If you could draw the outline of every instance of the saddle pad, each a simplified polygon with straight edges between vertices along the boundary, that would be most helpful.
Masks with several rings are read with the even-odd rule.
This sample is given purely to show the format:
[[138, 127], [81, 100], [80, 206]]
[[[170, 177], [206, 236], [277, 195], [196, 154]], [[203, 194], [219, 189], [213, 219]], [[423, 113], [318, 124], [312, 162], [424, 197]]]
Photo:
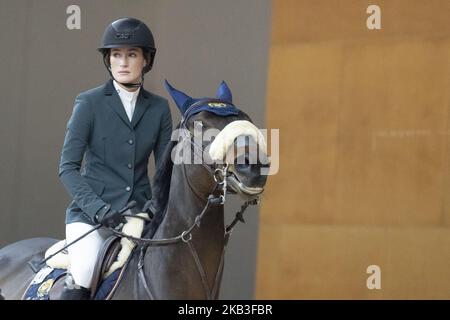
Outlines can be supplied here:
[[120, 273], [122, 269], [117, 269], [106, 278], [103, 280], [95, 295], [94, 300], [105, 300], [116, 284], [117, 281], [119, 277]]
[[[23, 300], [50, 300], [50, 296], [49, 294], [51, 289], [58, 278], [65, 275], [67, 269], [55, 269], [47, 266], [41, 269], [36, 275], [33, 279], [23, 297]], [[119, 277], [121, 269], [114, 272], [103, 281], [98, 289], [94, 299], [97, 300], [104, 300], [108, 295], [114, 287], [115, 284]]]
[[23, 297], [23, 300], [49, 300], [49, 292], [56, 280], [56, 279], [66, 273], [66, 269], [56, 269], [49, 267], [44, 267], [36, 274], [29, 286]]

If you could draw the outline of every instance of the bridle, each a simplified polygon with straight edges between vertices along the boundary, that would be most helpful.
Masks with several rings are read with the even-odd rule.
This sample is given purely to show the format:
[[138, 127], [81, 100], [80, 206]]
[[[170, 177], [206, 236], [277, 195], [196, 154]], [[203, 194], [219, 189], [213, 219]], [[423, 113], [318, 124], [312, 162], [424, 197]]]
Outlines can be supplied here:
[[[139, 279], [142, 284], [149, 299], [154, 300], [155, 298], [150, 289], [145, 278], [144, 267], [144, 262], [146, 250], [150, 246], [160, 246], [174, 244], [182, 242], [188, 246], [190, 252], [200, 276], [206, 299], [210, 300], [216, 297], [219, 287], [220, 279], [220, 275], [223, 269], [225, 252], [231, 235], [234, 228], [239, 221], [245, 223], [243, 215], [249, 205], [257, 205], [259, 202], [259, 197], [249, 201], [245, 201], [231, 223], [224, 228], [224, 246], [222, 251], [218, 268], [215, 275], [213, 286], [209, 284], [206, 273], [194, 244], [192, 242], [192, 233], [195, 227], [200, 228], [202, 219], [211, 205], [225, 205], [227, 190], [228, 163], [207, 165], [202, 159], [201, 164], [214, 179], [214, 187], [208, 197], [205, 205], [200, 213], [195, 217], [194, 222], [191, 226], [176, 236], [169, 238], [151, 239], [153, 238], [137, 238], [123, 233], [123, 232], [111, 229], [114, 234], [126, 238], [140, 246], [139, 260], [137, 266]], [[213, 99], [201, 100], [189, 107], [184, 114], [179, 126], [185, 134], [184, 138], [179, 142], [189, 141], [195, 153], [203, 152], [203, 146], [194, 141], [192, 132], [186, 126], [190, 111], [196, 107], [210, 102], [219, 103], [224, 101]], [[190, 189], [195, 193], [185, 173], [184, 173]], [[185, 165], [183, 162], [182, 169], [185, 172]], [[136, 215], [135, 218], [147, 219]], [[216, 195], [219, 189], [220, 194]]]

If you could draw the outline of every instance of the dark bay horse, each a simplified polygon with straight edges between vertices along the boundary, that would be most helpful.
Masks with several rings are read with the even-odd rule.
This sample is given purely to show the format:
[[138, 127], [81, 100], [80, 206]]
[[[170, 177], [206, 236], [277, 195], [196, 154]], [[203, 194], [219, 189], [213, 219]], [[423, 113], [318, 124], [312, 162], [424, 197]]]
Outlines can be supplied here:
[[[257, 203], [264, 189], [267, 176], [261, 173], [269, 167], [264, 138], [259, 130], [253, 125], [249, 116], [232, 104], [231, 92], [223, 81], [215, 98], [194, 99], [175, 89], [166, 82], [168, 90], [181, 112], [183, 117], [165, 151], [164, 158], [155, 175], [151, 208], [155, 216], [144, 230], [142, 238], [128, 238], [137, 244], [131, 256], [118, 286], [108, 298], [113, 299], [218, 299], [223, 270], [225, 249], [232, 229], [238, 220], [242, 220], [242, 213], [248, 205]], [[14, 243], [0, 249], [0, 288], [5, 299], [20, 299], [35, 274], [27, 264], [31, 258], [43, 257], [45, 251], [58, 240], [47, 238], [35, 238]], [[224, 204], [228, 193], [238, 194], [244, 203], [231, 225], [224, 226]], [[209, 129], [215, 129], [218, 133], [212, 142], [195, 140], [195, 130], [204, 133]], [[250, 153], [250, 140], [256, 141], [260, 155], [253, 161]], [[185, 153], [182, 161], [173, 161], [177, 154]], [[238, 137], [252, 137], [243, 142], [238, 145]], [[240, 149], [244, 151], [238, 151], [230, 157], [228, 151]], [[190, 163], [183, 161], [197, 156], [197, 160]], [[192, 152], [190, 157], [186, 157], [187, 151]]]

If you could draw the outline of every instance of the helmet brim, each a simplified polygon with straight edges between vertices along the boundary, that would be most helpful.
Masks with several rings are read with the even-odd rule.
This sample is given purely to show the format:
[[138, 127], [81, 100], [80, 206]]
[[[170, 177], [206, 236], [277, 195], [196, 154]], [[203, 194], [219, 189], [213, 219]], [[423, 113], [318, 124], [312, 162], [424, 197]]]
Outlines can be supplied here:
[[156, 51], [156, 48], [147, 46], [142, 46], [142, 44], [113, 44], [109, 45], [97, 48], [98, 52], [102, 52], [107, 49], [118, 48], [125, 48], [134, 47], [145, 48], [149, 50], [150, 51]]

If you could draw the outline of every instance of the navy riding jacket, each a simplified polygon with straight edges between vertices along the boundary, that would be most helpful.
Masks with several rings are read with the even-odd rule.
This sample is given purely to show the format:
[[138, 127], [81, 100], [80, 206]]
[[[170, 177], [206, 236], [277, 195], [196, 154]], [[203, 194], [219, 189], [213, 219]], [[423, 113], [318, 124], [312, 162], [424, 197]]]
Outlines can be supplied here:
[[149, 155], [154, 152], [156, 166], [158, 166], [165, 148], [170, 139], [172, 130], [172, 122], [170, 110], [167, 100], [141, 88], [136, 103], [134, 114], [130, 123], [119, 96], [114, 87], [112, 80], [101, 86], [84, 92], [76, 97], [73, 112], [68, 123], [59, 166], [59, 176], [61, 181], [73, 200], [69, 205], [66, 211], [66, 223], [80, 222], [95, 224], [94, 216], [109, 203], [113, 209], [119, 210], [131, 200], [135, 200], [141, 209], [145, 201], [151, 198], [152, 194], [147, 171]]

